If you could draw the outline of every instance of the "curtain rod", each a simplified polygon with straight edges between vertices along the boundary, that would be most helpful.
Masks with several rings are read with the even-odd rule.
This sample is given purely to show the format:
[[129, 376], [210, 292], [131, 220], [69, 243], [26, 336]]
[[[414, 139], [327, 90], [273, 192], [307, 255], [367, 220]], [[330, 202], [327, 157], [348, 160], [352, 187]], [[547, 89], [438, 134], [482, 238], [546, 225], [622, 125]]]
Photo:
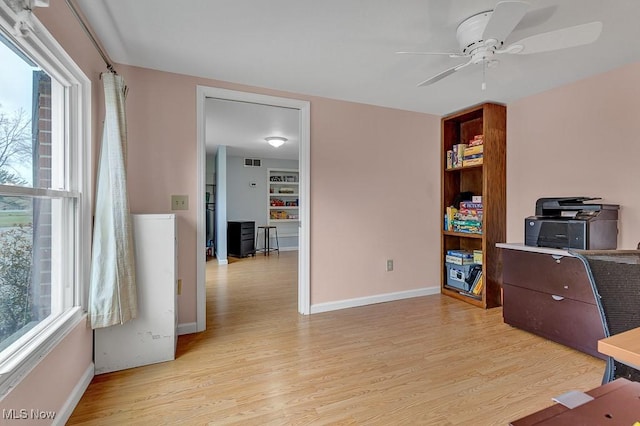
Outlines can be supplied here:
[[112, 73], [117, 74], [110, 60], [106, 54], [98, 43], [89, 29], [73, 4], [71, 0], [65, 0], [68, 6], [80, 24], [86, 35], [88, 36], [95, 48], [101, 56], [106, 65], [107, 69]]

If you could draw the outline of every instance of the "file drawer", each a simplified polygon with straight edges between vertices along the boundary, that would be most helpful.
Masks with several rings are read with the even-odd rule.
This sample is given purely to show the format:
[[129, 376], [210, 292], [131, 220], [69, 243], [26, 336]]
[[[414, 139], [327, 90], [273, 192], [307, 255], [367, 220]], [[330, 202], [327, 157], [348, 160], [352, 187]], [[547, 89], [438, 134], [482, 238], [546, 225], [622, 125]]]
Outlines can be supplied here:
[[254, 242], [255, 236], [255, 222], [251, 221], [228, 221], [227, 238], [228, 256], [244, 257], [255, 254], [255, 246]]
[[503, 284], [503, 315], [506, 323], [600, 358], [606, 358], [597, 351], [597, 341], [605, 337], [597, 305], [570, 299], [558, 299], [549, 294], [505, 284]]
[[597, 341], [604, 337], [604, 328], [585, 266], [581, 261], [562, 250], [526, 247], [518, 244], [501, 244], [503, 264], [503, 318], [505, 323], [533, 333], [597, 357], [606, 358], [597, 352]]
[[568, 256], [555, 256], [547, 254], [513, 250], [503, 250], [503, 282], [514, 286], [546, 293], [595, 305], [595, 300], [585, 267], [579, 259]]

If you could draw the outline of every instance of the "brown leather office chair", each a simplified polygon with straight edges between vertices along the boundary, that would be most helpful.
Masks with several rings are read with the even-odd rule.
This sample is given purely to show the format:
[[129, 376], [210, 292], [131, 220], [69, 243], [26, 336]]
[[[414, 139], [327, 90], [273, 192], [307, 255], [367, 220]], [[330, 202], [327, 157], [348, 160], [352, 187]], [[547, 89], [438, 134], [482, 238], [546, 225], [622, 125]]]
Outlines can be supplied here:
[[[620, 333], [640, 326], [640, 250], [576, 251], [571, 252], [585, 264], [600, 312], [606, 337]], [[634, 381], [640, 382], [640, 371], [609, 357], [607, 363], [602, 383], [606, 383], [621, 377]]]

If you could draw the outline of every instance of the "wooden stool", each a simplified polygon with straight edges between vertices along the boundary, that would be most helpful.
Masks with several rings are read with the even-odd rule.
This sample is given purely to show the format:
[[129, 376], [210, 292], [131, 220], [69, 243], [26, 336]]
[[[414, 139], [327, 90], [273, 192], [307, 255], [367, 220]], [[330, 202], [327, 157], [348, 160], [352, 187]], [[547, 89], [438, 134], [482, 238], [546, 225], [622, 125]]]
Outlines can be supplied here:
[[[264, 252], [265, 255], [269, 255], [271, 251], [277, 251], [279, 255], [279, 243], [277, 231], [277, 226], [258, 226], [256, 234], [256, 252]], [[271, 229], [275, 231], [275, 239], [276, 247], [274, 248], [270, 247], [270, 233]], [[264, 238], [264, 243], [263, 248], [257, 249], [260, 231], [262, 229]]]

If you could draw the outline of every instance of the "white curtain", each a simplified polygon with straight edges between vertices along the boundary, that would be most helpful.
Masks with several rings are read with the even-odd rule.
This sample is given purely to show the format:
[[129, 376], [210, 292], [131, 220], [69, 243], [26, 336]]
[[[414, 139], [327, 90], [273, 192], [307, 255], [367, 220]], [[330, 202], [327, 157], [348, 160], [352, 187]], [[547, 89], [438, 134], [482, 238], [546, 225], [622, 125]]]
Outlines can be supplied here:
[[103, 73], [101, 77], [104, 86], [105, 114], [103, 137], [98, 167], [92, 257], [91, 277], [89, 299], [89, 315], [92, 328], [100, 328], [123, 323], [137, 316], [137, 291], [136, 287], [133, 236], [126, 187], [126, 155], [127, 137], [125, 107], [125, 95], [126, 87], [122, 78], [114, 73]]

